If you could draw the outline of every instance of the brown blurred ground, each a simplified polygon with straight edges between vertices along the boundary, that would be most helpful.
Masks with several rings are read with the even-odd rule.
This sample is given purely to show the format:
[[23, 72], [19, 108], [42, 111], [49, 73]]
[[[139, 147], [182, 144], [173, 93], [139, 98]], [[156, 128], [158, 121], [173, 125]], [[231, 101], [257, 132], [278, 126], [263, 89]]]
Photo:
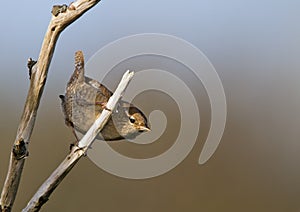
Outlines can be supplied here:
[[[265, 88], [261, 93], [252, 92], [247, 86], [236, 88], [234, 84], [230, 84], [230, 80], [224, 79], [224, 85], [228, 103], [228, 118], [224, 136], [218, 149], [212, 158], [204, 165], [200, 166], [197, 162], [203, 143], [208, 131], [210, 111], [208, 107], [207, 97], [204, 91], [199, 91], [198, 96], [202, 102], [200, 109], [201, 117], [201, 129], [198, 140], [191, 153], [180, 165], [166, 174], [155, 178], [144, 180], [132, 180], [124, 179], [108, 174], [96, 166], [87, 158], [83, 158], [52, 195], [48, 203], [43, 207], [43, 211], [121, 211], [269, 211], [295, 211], [299, 210], [298, 195], [300, 190], [298, 164], [299, 132], [295, 126], [299, 122], [299, 118], [295, 117], [294, 108], [288, 109], [284, 107], [289, 97], [285, 95], [273, 96], [269, 93], [268, 98], [264, 95], [268, 90], [266, 83], [255, 86], [254, 90]], [[74, 140], [69, 129], [64, 125], [59, 100], [53, 92], [46, 92], [39, 110], [30, 148], [30, 155], [27, 160], [15, 206], [14, 211], [20, 211], [39, 186], [60, 162], [68, 152], [68, 144]], [[6, 108], [9, 112], [1, 114], [3, 120], [8, 120], [0, 127], [2, 133], [0, 182], [2, 186], [8, 161], [8, 155], [15, 133], [21, 109], [21, 105], [16, 107], [20, 110], [14, 113], [10, 110], [10, 106], [3, 103], [1, 107]], [[167, 139], [174, 137], [174, 132], [168, 128], [169, 137], [165, 134], [163, 139], [149, 145], [139, 145], [127, 143], [115, 143], [111, 145], [117, 150], [136, 157], [151, 157], [169, 148], [172, 143]], [[143, 96], [139, 96], [137, 101], [143, 102]], [[244, 91], [248, 96], [240, 95]], [[273, 87], [272, 92], [277, 88]]]

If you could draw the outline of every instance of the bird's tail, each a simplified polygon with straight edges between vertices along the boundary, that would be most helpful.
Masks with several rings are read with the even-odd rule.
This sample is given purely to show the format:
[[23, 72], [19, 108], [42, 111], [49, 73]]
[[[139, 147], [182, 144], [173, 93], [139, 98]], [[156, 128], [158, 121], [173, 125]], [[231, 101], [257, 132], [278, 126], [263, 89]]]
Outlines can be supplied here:
[[78, 69], [83, 69], [84, 67], [84, 57], [83, 52], [79, 50], [79, 52], [78, 50], [75, 54], [75, 69], [80, 70]]
[[79, 83], [83, 83], [84, 81], [84, 57], [82, 51], [77, 51], [75, 54], [75, 69], [68, 83], [68, 87]]

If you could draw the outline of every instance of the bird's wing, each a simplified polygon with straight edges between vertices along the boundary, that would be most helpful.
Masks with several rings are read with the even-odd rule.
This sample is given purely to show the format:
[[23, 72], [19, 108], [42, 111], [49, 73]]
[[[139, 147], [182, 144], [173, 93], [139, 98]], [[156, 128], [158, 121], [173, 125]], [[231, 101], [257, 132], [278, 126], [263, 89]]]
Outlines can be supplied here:
[[103, 85], [97, 81], [88, 77], [85, 77], [85, 83], [95, 89], [96, 93], [96, 102], [106, 103], [112, 95], [113, 93], [107, 88]]

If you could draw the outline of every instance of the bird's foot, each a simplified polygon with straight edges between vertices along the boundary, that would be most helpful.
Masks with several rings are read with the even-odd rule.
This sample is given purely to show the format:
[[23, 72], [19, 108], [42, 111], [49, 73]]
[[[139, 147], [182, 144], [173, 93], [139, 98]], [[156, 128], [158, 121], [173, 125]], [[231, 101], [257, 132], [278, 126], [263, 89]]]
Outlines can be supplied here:
[[111, 109], [110, 109], [106, 107], [107, 103], [108, 102], [95, 102], [96, 105], [98, 105], [103, 109], [107, 110], [111, 112]]

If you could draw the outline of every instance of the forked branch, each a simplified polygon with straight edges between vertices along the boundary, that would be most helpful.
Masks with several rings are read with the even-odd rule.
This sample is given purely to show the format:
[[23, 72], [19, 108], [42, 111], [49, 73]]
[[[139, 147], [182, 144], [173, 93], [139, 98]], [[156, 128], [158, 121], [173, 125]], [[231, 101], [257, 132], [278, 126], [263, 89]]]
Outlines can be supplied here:
[[11, 153], [8, 171], [1, 195], [0, 204], [0, 211], [11, 211], [17, 192], [24, 164], [25, 160], [28, 155], [28, 147], [35, 122], [36, 116], [43, 90], [47, 77], [49, 67], [53, 54], [57, 40], [61, 32], [69, 25], [79, 18], [87, 11], [101, 1], [99, 0], [77, 0], [70, 5], [69, 7], [65, 5], [59, 6], [54, 6], [52, 11], [53, 15], [48, 27], [40, 52], [37, 63], [32, 67], [31, 74], [30, 85], [22, 116], [18, 128], [17, 133]]

